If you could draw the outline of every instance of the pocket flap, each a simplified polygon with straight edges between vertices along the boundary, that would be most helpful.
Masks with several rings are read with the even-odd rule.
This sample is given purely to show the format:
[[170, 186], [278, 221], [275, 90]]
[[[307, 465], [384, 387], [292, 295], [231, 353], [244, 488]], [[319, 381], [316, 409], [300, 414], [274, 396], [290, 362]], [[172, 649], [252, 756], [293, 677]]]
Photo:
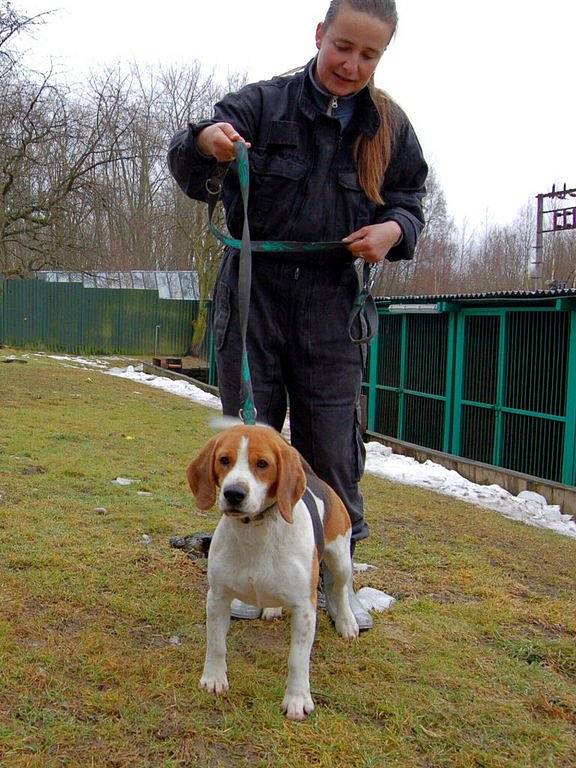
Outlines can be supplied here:
[[269, 155], [259, 155], [253, 154], [251, 157], [251, 165], [254, 172], [259, 175], [267, 175], [283, 177], [293, 180], [298, 180], [304, 177], [306, 170], [304, 163], [297, 160]]
[[338, 176], [339, 184], [345, 188], [361, 192], [362, 190], [356, 171], [352, 170], [340, 170]]

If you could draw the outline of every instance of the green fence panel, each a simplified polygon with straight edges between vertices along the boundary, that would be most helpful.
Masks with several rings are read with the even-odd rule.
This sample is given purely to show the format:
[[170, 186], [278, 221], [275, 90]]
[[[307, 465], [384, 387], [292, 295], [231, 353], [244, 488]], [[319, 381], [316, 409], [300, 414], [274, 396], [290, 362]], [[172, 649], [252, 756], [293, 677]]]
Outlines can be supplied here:
[[462, 311], [460, 357], [456, 362], [462, 374], [455, 405], [458, 415], [453, 451], [460, 456], [555, 481], [565, 482], [564, 453], [566, 441], [566, 409], [568, 345], [570, 328], [569, 313], [541, 308], [534, 309], [466, 310]]
[[563, 482], [572, 485], [576, 485], [576, 310], [572, 309], [568, 314], [570, 318], [568, 346], [568, 353], [566, 379], [566, 436], [563, 461]]
[[[158, 354], [183, 356], [190, 351], [195, 320], [198, 314], [199, 306], [199, 301], [185, 300], [179, 301], [164, 299], [160, 299], [156, 325], [159, 325], [158, 334], [159, 343]], [[154, 349], [153, 344], [150, 350]], [[154, 335], [151, 340], [154, 341]]]
[[160, 342], [159, 354], [181, 356], [189, 352], [194, 322], [198, 309], [198, 301], [160, 300], [157, 290], [85, 288], [79, 283], [55, 283], [32, 280], [9, 280], [2, 283], [0, 293], [0, 343], [21, 348], [37, 348], [73, 354], [100, 354], [153, 355], [156, 337]]
[[38, 285], [35, 281], [19, 281], [11, 280], [4, 283], [4, 330], [3, 343], [17, 347], [42, 346], [46, 335], [47, 304], [45, 292]]
[[82, 327], [83, 331], [82, 346], [82, 352], [88, 354], [116, 354], [117, 350], [112, 345], [115, 322], [114, 289], [83, 288], [82, 301]]
[[45, 304], [45, 327], [41, 347], [58, 352], [75, 352], [81, 348], [83, 331], [81, 308], [82, 286], [78, 284], [47, 283], [41, 294], [42, 300]]
[[117, 295], [115, 299], [114, 332], [112, 343], [112, 349], [119, 354], [152, 354], [153, 350], [154, 328], [157, 323], [159, 299], [157, 292], [152, 290], [123, 289], [113, 291]]
[[573, 300], [557, 301], [551, 299], [545, 304], [531, 303], [529, 299], [523, 305], [518, 302], [475, 306], [454, 303], [439, 305], [441, 309], [433, 314], [389, 313], [387, 304], [379, 303], [380, 320], [377, 334], [370, 347], [363, 392], [368, 396], [368, 429], [386, 436], [549, 480], [576, 485], [576, 308]]
[[368, 362], [369, 380], [362, 390], [369, 395], [368, 414], [368, 425], [371, 430], [413, 443], [438, 450], [445, 449], [447, 397], [450, 391], [449, 340], [450, 321], [447, 315], [426, 316], [408, 315], [391, 315], [386, 312], [380, 314], [378, 333], [371, 345]]

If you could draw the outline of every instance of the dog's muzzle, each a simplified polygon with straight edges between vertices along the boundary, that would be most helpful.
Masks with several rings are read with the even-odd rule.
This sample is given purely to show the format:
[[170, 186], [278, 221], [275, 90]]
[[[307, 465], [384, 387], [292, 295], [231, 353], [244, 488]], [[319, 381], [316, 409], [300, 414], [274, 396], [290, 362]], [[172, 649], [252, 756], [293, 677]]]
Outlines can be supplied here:
[[241, 507], [248, 495], [248, 492], [244, 486], [240, 484], [232, 484], [223, 490], [223, 497], [233, 510], [237, 511], [241, 511]]

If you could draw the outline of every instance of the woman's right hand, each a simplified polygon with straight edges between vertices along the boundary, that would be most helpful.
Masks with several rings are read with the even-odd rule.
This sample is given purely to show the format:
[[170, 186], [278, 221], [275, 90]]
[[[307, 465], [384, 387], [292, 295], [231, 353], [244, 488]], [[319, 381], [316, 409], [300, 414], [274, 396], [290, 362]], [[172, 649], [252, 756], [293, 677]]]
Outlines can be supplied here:
[[246, 142], [231, 124], [224, 122], [220, 122], [211, 125], [205, 128], [197, 134], [196, 141], [198, 149], [202, 154], [213, 157], [219, 162], [229, 162], [235, 159], [234, 142], [241, 141], [245, 143], [247, 148], [250, 148], [250, 143]]

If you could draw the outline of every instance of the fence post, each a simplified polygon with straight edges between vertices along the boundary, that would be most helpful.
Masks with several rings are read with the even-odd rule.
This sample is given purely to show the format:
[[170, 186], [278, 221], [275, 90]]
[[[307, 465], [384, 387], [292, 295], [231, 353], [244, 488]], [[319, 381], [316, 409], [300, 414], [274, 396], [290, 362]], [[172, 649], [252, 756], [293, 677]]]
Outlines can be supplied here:
[[452, 443], [454, 412], [454, 402], [455, 374], [457, 367], [455, 364], [457, 332], [457, 324], [458, 312], [456, 308], [450, 308], [448, 311], [448, 327], [446, 343], [446, 357], [447, 361], [446, 370], [445, 393], [445, 403], [443, 433], [443, 451], [449, 454], [452, 450]]
[[566, 414], [564, 442], [562, 477], [562, 482], [569, 485], [576, 485], [576, 468], [575, 464], [576, 454], [576, 309], [571, 309], [570, 317], [566, 385]]
[[503, 446], [504, 424], [504, 414], [502, 409], [505, 405], [506, 400], [505, 396], [508, 373], [507, 369], [506, 344], [508, 332], [508, 313], [504, 310], [499, 310], [497, 313], [500, 319], [499, 328], [497, 382], [496, 389], [494, 446], [492, 462], [495, 466], [501, 466]]
[[154, 342], [154, 357], [157, 357], [158, 355], [159, 332], [161, 327], [158, 323], [155, 327]]
[[375, 431], [376, 417], [377, 384], [378, 374], [378, 358], [379, 342], [380, 320], [380, 311], [378, 311], [378, 320], [375, 334], [370, 344], [369, 368], [368, 375], [368, 398], [367, 421], [367, 427], [368, 431]]

